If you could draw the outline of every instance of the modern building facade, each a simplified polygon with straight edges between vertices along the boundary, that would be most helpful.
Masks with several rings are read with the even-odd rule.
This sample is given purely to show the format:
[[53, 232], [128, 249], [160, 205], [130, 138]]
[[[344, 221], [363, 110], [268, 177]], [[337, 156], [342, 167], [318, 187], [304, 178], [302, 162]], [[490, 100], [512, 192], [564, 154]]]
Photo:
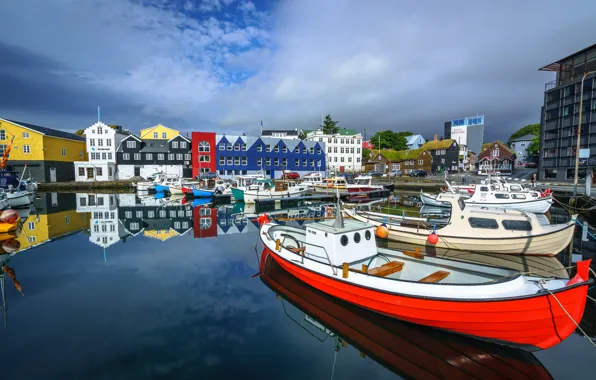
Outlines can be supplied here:
[[431, 172], [436, 173], [443, 172], [446, 170], [453, 171], [457, 171], [459, 166], [459, 145], [454, 139], [437, 140], [437, 136], [435, 134], [435, 140], [426, 143], [420, 148], [429, 152], [433, 156]]
[[305, 141], [324, 143], [326, 146], [326, 152], [327, 166], [329, 171], [344, 172], [354, 172], [358, 173], [362, 171], [362, 156], [361, 152], [362, 146], [362, 135], [354, 130], [342, 128], [338, 133], [331, 135], [324, 134], [322, 129], [307, 132]]
[[447, 132], [447, 126], [450, 125], [449, 134], [445, 133], [445, 139], [454, 139], [460, 146], [465, 145], [470, 152], [479, 153], [482, 147], [484, 136], [484, 115], [478, 115], [476, 116], [466, 117], [452, 120], [445, 123], [445, 132]]
[[[596, 162], [596, 44], [584, 49], [543, 67], [538, 70], [555, 72], [556, 76], [554, 80], [545, 84], [544, 101], [541, 114], [539, 170], [538, 178], [566, 182], [573, 182], [575, 175], [575, 164], [576, 158], [579, 154], [579, 167], [578, 178], [584, 178], [587, 172], [593, 173]], [[580, 106], [582, 110], [580, 141], [580, 152], [576, 151], [578, 133]], [[581, 84], [583, 78], [583, 99], [580, 104]]]
[[515, 160], [516, 165], [525, 165], [528, 161], [528, 157], [527, 150], [532, 141], [536, 136], [534, 135], [526, 135], [510, 141], [510, 149], [514, 152], [516, 157]]
[[122, 140], [131, 133], [123, 131], [119, 126], [111, 127], [99, 121], [84, 130], [86, 142], [87, 161], [74, 161], [74, 172], [76, 181], [112, 181], [117, 179], [116, 150]]
[[481, 152], [478, 157], [478, 166], [479, 174], [489, 174], [497, 172], [501, 174], [509, 174], [513, 173], [515, 156], [513, 152], [503, 143], [499, 141], [495, 141], [493, 142], [484, 144]]
[[49, 128], [22, 122], [0, 118], [0, 155], [3, 153], [14, 137], [7, 167], [8, 170], [14, 170], [20, 173], [27, 167], [26, 178], [30, 176], [32, 180], [40, 182], [58, 182], [74, 180], [74, 162], [84, 160], [86, 156], [85, 138], [74, 134]]
[[229, 178], [240, 175], [255, 174], [262, 171], [269, 178], [282, 178], [283, 169], [298, 172], [301, 176], [308, 173], [318, 171], [325, 171], [327, 167], [325, 159], [325, 142], [306, 141], [291, 139], [239, 136], [235, 135], [219, 135], [212, 132], [194, 132], [193, 137], [193, 146], [192, 159], [193, 173], [198, 173], [210, 171], [216, 171], [221, 178]]
[[140, 176], [145, 178], [153, 176], [155, 173], [160, 172], [167, 174], [177, 175], [183, 178], [192, 178], [192, 173], [191, 140], [182, 135], [177, 134], [169, 140], [161, 139], [141, 139], [131, 133], [122, 140], [116, 150], [116, 160], [118, 167], [118, 179], [126, 179]]

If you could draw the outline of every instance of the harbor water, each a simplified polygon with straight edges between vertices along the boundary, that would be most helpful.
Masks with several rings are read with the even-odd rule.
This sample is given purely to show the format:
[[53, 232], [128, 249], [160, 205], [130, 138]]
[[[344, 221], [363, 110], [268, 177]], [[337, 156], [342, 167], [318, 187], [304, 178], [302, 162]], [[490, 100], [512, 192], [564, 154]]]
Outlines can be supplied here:
[[[238, 204], [220, 205], [195, 205], [178, 200], [142, 199], [133, 194], [41, 193], [31, 208], [19, 211], [24, 221], [16, 253], [0, 255], [0, 263], [13, 270], [17, 287], [5, 272], [0, 330], [0, 379], [236, 379], [240, 378], [287, 379], [500, 378], [593, 378], [596, 348], [578, 332], [548, 350], [531, 353], [386, 318], [333, 299], [307, 287], [268, 260], [261, 272], [261, 254], [255, 208]], [[582, 241], [579, 226], [574, 241], [575, 257], [566, 253], [549, 262], [517, 261], [511, 264], [527, 268], [565, 268], [573, 258], [594, 258], [594, 243]], [[325, 215], [325, 209], [316, 205], [278, 214], [285, 219], [309, 219]], [[588, 299], [581, 326], [590, 337], [596, 338], [596, 304]], [[399, 206], [413, 212], [420, 206], [414, 198], [403, 195]], [[554, 223], [568, 217], [563, 209], [554, 209], [549, 218]], [[398, 250], [399, 243], [379, 242]], [[286, 221], [300, 226], [310, 220]]]

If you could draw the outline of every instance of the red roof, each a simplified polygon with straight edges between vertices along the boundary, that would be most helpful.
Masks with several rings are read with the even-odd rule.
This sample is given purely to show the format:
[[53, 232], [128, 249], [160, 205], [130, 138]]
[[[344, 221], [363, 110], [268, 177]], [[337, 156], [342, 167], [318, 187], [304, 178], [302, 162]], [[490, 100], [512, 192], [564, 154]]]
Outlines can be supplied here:
[[[487, 160], [492, 160], [501, 161], [505, 159], [513, 160], [514, 153], [510, 151], [506, 145], [499, 141], [495, 141], [489, 145], [480, 153], [478, 157], [478, 161]], [[494, 155], [493, 151], [497, 151], [498, 149], [498, 154]]]

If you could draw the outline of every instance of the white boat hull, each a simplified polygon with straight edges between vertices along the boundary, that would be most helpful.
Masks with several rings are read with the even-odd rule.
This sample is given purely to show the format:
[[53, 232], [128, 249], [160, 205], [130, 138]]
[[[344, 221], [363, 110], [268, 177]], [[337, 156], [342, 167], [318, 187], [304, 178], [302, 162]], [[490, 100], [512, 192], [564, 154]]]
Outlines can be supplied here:
[[298, 190], [294, 190], [290, 188], [290, 190], [284, 191], [265, 190], [260, 191], [252, 190], [244, 190], [244, 203], [255, 203], [255, 200], [260, 199], [286, 198], [294, 198], [299, 197], [303, 195], [309, 191], [306, 189]]
[[136, 184], [136, 188], [137, 192], [140, 192], [149, 191], [155, 188], [153, 182], [139, 182]]
[[[438, 248], [445, 248], [473, 252], [481, 252], [499, 254], [532, 255], [543, 256], [555, 256], [568, 246], [573, 236], [575, 226], [574, 222], [570, 222], [557, 230], [554, 226], [545, 226], [545, 232], [534, 236], [526, 236], [508, 237], [504, 235], [491, 237], [475, 236], [453, 236], [439, 229], [435, 230], [440, 239], [434, 246]], [[417, 245], [428, 245], [427, 239], [431, 231], [425, 226], [409, 228], [397, 225], [387, 224], [389, 231], [389, 239]], [[356, 220], [368, 223], [378, 227], [382, 222], [354, 212], [346, 210], [345, 213]]]
[[423, 203], [425, 205], [437, 207], [451, 207], [449, 203], [444, 202], [436, 200], [436, 196], [434, 196], [424, 193], [421, 192], [420, 195], [421, 200]]
[[499, 208], [504, 209], [508, 209], [538, 213], [542, 214], [547, 212], [550, 208], [553, 202], [551, 197], [547, 198], [541, 198], [533, 200], [523, 201], [512, 203], [498, 203], [480, 202], [476, 202], [469, 200], [464, 200], [465, 204], [470, 206], [481, 207]]
[[8, 206], [15, 207], [21, 207], [30, 205], [34, 199], [34, 194], [30, 192], [26, 191], [18, 191], [11, 193], [6, 193], [7, 197], [7, 202]]

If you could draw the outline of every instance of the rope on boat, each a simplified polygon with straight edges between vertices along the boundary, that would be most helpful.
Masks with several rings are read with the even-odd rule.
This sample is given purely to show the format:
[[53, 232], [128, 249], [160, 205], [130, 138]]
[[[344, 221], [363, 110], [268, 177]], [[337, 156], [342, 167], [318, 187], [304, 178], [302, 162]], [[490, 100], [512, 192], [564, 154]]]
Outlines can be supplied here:
[[[585, 228], [584, 224], [580, 222], [580, 221], [576, 219], [572, 219], [574, 222], [583, 228]], [[586, 229], [587, 234], [588, 234], [595, 240], [596, 240], [596, 236], [589, 231], [589, 227], [588, 229]], [[595, 276], [596, 278], [596, 273]]]
[[543, 289], [549, 292], [552, 297], [554, 298], [561, 308], [578, 329], [591, 344], [595, 347], [596, 347], [596, 342], [593, 341], [580, 326], [571, 316], [561, 303], [556, 296], [550, 289], [546, 288], [540, 284]]

